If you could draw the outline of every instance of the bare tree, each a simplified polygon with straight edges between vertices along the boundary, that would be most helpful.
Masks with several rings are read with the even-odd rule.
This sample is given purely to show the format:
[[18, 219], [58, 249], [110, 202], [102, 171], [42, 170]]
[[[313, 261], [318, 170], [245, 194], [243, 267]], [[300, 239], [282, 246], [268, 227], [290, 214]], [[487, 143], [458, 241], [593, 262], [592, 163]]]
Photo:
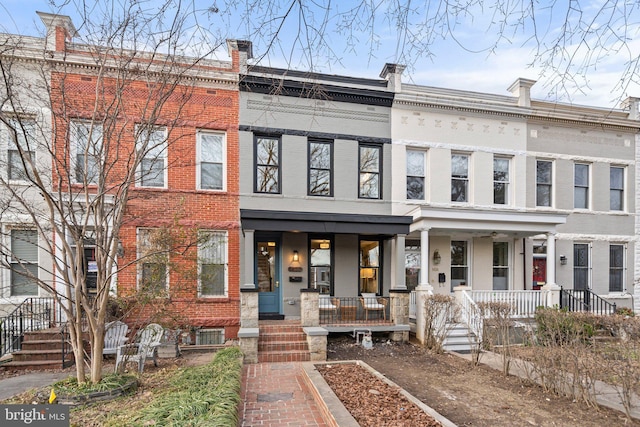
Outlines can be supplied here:
[[[33, 285], [43, 288], [61, 304], [67, 317], [79, 383], [86, 380], [84, 359], [89, 361], [91, 382], [101, 380], [103, 338], [109, 298], [114, 293], [117, 275], [141, 269], [146, 280], [142, 291], [153, 291], [152, 279], [161, 275], [162, 265], [172, 254], [186, 255], [199, 237], [182, 235], [182, 239], [165, 238], [166, 233], [146, 236], [149, 243], [141, 254], [132, 249], [124, 262], [122, 256], [121, 230], [126, 221], [136, 220], [129, 206], [146, 202], [144, 192], [134, 191], [135, 186], [163, 187], [167, 170], [175, 165], [167, 155], [168, 150], [189, 136], [187, 126], [202, 113], [186, 110], [201, 79], [219, 74], [223, 67], [219, 62], [208, 59], [220, 43], [213, 37], [205, 38], [201, 28], [194, 30], [195, 12], [169, 1], [151, 10], [143, 9], [142, 3], [125, 1], [117, 5], [89, 8], [87, 3], [78, 12], [83, 18], [79, 33], [65, 16], [40, 14], [49, 31], [46, 39], [3, 35], [0, 39], [0, 122], [4, 130], [7, 154], [0, 157], [3, 167], [0, 176], [0, 213], [6, 236], [0, 242], [1, 264], [15, 274], [20, 291], [34, 292]], [[28, 256], [21, 257], [15, 250], [16, 242], [33, 245], [52, 259], [51, 264], [43, 263], [34, 268]], [[83, 334], [88, 334], [91, 347], [91, 355], [84, 353]], [[88, 263], [86, 249], [90, 246], [94, 252]], [[68, 39], [62, 46], [60, 35]]]

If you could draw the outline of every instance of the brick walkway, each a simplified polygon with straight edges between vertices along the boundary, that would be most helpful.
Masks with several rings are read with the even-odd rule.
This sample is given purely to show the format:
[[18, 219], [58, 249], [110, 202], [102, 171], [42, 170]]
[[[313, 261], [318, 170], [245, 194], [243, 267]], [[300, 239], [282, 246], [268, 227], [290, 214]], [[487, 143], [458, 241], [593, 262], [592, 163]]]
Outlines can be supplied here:
[[262, 426], [278, 427], [283, 426], [317, 426], [326, 427], [318, 407], [303, 380], [301, 367], [300, 363], [263, 363], [246, 365], [243, 370], [243, 380], [242, 389], [243, 403], [241, 426], [245, 427]]

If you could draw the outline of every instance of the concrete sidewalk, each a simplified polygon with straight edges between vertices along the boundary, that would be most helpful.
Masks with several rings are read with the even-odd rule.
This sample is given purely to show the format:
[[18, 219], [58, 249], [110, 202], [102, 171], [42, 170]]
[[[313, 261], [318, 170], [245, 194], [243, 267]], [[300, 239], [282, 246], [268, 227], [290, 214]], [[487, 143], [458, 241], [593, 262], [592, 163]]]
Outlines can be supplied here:
[[[601, 381], [596, 381], [595, 387], [596, 398], [599, 405], [620, 411], [626, 413], [620, 397], [615, 387]], [[529, 380], [535, 380], [530, 373], [534, 371], [530, 363], [519, 359], [512, 359], [509, 372], [512, 375]], [[497, 370], [502, 371], [503, 362], [500, 354], [489, 352], [483, 352], [480, 358], [480, 363]], [[633, 418], [640, 419], [640, 397], [633, 394], [631, 403], [632, 407], [630, 413]], [[471, 355], [467, 354], [451, 353], [460, 357], [471, 361]]]
[[71, 375], [69, 372], [59, 372], [51, 373], [48, 372], [44, 373], [29, 373], [7, 378], [0, 380], [0, 400], [4, 400], [25, 392], [31, 389], [38, 388], [50, 385]]

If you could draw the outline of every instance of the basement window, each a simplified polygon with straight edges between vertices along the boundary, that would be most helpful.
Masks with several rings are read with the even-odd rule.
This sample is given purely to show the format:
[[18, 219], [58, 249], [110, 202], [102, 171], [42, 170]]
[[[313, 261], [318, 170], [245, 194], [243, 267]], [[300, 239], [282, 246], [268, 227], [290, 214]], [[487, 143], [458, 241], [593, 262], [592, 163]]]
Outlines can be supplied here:
[[218, 329], [202, 329], [196, 332], [196, 345], [219, 345], [224, 344], [225, 340], [223, 327]]

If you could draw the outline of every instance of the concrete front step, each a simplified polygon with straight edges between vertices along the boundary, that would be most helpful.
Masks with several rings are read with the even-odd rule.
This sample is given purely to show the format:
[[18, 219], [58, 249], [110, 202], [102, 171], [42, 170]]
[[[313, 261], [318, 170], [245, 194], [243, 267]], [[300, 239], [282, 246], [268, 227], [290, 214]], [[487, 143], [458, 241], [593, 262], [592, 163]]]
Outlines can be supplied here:
[[443, 342], [443, 348], [445, 351], [464, 352], [470, 351], [478, 345], [477, 338], [473, 333], [471, 333], [467, 326], [462, 324], [456, 324], [452, 325], [449, 325], [446, 336]]

